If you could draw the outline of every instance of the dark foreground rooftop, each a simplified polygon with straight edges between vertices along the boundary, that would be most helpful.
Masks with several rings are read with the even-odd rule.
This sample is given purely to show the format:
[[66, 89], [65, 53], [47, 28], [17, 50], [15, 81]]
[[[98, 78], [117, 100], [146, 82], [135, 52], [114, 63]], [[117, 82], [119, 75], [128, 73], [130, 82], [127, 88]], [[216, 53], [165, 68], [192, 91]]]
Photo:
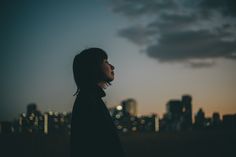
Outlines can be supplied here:
[[[221, 157], [236, 156], [236, 130], [217, 130], [215, 131], [195, 131], [183, 132], [169, 133], [165, 132], [161, 133], [139, 133], [125, 134], [121, 135], [121, 139], [125, 150], [128, 157]], [[14, 134], [7, 135], [0, 135], [0, 156], [5, 157], [69, 157], [69, 147], [70, 137], [61, 135], [36, 135], [30, 134], [26, 135]]]

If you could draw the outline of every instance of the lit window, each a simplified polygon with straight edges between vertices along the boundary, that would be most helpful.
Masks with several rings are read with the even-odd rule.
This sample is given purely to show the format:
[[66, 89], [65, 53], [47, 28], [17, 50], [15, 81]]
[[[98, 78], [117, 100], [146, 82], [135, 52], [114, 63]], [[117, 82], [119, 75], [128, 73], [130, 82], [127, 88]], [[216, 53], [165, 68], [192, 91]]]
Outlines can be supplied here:
[[127, 128], [122, 128], [124, 129], [121, 131], [126, 132], [129, 130]]
[[54, 118], [54, 122], [58, 122], [58, 119], [56, 118]]
[[123, 126], [119, 125], [118, 124], [117, 129], [122, 129], [122, 127]]
[[136, 131], [138, 129], [136, 127], [132, 127], [132, 131]]
[[207, 121], [206, 126], [210, 126], [210, 122], [208, 122]]
[[32, 121], [34, 118], [31, 116], [28, 118]]
[[115, 108], [118, 110], [122, 110], [122, 106], [120, 105], [119, 105]]
[[118, 119], [121, 117], [118, 113], [115, 117]]
[[51, 111], [49, 111], [49, 115], [53, 115], [53, 112]]
[[130, 120], [133, 121], [136, 119], [133, 117], [131, 117]]
[[66, 116], [67, 114], [67, 112], [63, 112], [63, 115]]
[[146, 121], [142, 119], [141, 122], [141, 124], [144, 124], [145, 122]]

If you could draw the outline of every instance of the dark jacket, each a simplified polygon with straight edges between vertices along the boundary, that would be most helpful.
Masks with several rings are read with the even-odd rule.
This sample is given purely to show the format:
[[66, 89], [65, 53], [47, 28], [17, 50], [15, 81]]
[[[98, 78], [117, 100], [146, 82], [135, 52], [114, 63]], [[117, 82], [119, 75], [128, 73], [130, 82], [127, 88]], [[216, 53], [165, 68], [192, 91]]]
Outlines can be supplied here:
[[74, 104], [72, 113], [71, 132], [71, 157], [124, 157], [124, 153], [115, 127], [108, 110], [101, 98], [105, 96], [105, 93], [100, 87], [96, 86], [94, 87], [89, 87], [85, 89], [80, 91], [76, 99]]

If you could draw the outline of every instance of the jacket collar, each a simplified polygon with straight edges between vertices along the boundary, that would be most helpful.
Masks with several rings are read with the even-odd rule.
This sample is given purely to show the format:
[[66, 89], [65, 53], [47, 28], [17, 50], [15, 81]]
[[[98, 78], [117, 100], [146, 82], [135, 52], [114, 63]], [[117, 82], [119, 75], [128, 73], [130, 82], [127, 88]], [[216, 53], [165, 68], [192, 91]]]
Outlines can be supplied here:
[[83, 93], [86, 94], [97, 97], [101, 97], [99, 98], [103, 97], [107, 96], [106, 95], [103, 89], [100, 87], [96, 85], [92, 86], [87, 86], [86, 88], [80, 89], [79, 94], [79, 95]]

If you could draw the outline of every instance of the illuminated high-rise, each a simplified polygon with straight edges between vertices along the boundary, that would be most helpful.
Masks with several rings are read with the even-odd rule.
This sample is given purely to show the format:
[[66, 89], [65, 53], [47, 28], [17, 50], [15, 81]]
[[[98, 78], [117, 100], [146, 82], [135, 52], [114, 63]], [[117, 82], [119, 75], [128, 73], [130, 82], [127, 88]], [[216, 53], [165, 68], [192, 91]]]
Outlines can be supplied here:
[[133, 116], [137, 116], [137, 102], [133, 99], [129, 99], [122, 101], [122, 106], [123, 110]]

